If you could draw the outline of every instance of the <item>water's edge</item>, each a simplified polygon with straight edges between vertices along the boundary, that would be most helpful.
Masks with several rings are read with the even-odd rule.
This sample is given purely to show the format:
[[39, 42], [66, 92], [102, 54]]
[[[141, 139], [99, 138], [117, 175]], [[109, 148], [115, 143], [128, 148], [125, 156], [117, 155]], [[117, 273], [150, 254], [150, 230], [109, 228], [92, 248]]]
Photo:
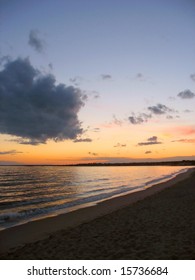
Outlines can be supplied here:
[[[104, 201], [118, 197], [119, 197], [144, 190], [156, 184], [159, 184], [175, 177], [179, 174], [186, 172], [189, 168], [185, 167], [178, 170], [151, 180], [151, 177], [143, 183], [139, 184], [134, 183], [134, 186], [122, 185], [117, 188], [113, 188], [109, 187], [106, 191], [106, 184], [104, 188], [96, 190], [88, 191], [88, 196], [82, 197], [82, 194], [80, 194], [80, 197], [72, 201], [69, 201], [64, 204], [56, 205], [50, 207], [48, 212], [48, 208], [40, 208], [30, 209], [25, 211], [17, 212], [8, 211], [4, 213], [0, 213], [0, 230], [4, 230], [4, 229], [26, 223], [30, 222], [30, 221], [42, 219], [74, 211], [78, 209], [89, 207], [97, 204]], [[106, 181], [106, 178], [100, 178], [101, 184], [103, 184], [103, 181]], [[52, 199], [56, 200], [55, 198], [51, 198], [50, 203]], [[87, 181], [91, 184], [90, 180]]]

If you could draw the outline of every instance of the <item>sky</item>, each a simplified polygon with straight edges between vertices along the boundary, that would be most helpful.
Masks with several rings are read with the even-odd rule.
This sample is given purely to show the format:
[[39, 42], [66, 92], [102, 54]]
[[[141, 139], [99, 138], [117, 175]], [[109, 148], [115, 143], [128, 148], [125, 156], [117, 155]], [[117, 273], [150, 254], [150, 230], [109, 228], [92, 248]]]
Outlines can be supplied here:
[[195, 159], [195, 0], [189, 0], [71, 0], [0, 0], [0, 164], [70, 164], [96, 162], [121, 162], [163, 160], [178, 160]]

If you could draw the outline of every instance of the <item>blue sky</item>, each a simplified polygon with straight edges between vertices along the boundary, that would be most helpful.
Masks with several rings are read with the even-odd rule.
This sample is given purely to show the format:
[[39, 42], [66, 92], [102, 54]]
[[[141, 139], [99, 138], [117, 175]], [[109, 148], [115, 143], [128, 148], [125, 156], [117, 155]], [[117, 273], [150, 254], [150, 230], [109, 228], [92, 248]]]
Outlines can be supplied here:
[[[84, 94], [88, 96], [84, 106], [78, 110], [78, 117], [83, 129], [83, 134], [79, 136], [84, 139], [91, 138], [92, 142], [76, 144], [83, 152], [79, 159], [85, 158], [92, 152], [100, 157], [117, 156], [115, 149], [101, 150], [103, 143], [113, 148], [117, 142], [124, 142], [130, 149], [120, 153], [120, 157], [145, 157], [145, 152], [137, 152], [136, 144], [153, 136], [161, 137], [161, 142], [170, 135], [170, 141], [191, 140], [195, 138], [192, 132], [190, 135], [169, 134], [171, 129], [176, 132], [178, 127], [183, 131], [193, 131], [194, 127], [195, 79], [195, 2], [191, 0], [155, 0], [91, 1], [87, 0], [73, 1], [60, 0], [28, 1], [21, 0], [15, 1], [8, 1], [0, 2], [0, 57], [9, 56], [9, 61], [28, 58], [32, 66], [40, 71], [44, 75], [54, 75], [57, 84], [61, 83], [78, 88]], [[7, 141], [7, 136], [12, 137], [19, 136], [7, 128], [1, 131], [2, 151], [21, 150], [19, 161], [30, 161], [30, 157], [26, 160], [26, 155], [31, 153], [31, 147], [15, 143], [13, 147]], [[151, 113], [150, 107], [157, 106], [158, 103], [166, 106], [164, 111], [151, 117], [137, 125], [133, 125], [129, 122], [129, 118]], [[158, 157], [179, 156], [177, 147], [174, 154], [170, 153], [171, 147], [165, 153], [155, 150], [151, 150], [151, 156]], [[187, 156], [193, 156], [194, 144], [190, 143], [185, 152]], [[177, 95], [187, 90], [193, 95], [188, 94], [186, 98]], [[64, 146], [71, 145], [70, 150], [75, 148], [65, 139]], [[100, 129], [97, 137], [92, 132], [96, 128]], [[66, 148], [63, 155], [66, 163]], [[38, 144], [37, 153], [42, 148]], [[8, 157], [2, 160], [14, 160]], [[33, 40], [29, 43], [31, 33]], [[184, 151], [180, 156], [185, 156]]]

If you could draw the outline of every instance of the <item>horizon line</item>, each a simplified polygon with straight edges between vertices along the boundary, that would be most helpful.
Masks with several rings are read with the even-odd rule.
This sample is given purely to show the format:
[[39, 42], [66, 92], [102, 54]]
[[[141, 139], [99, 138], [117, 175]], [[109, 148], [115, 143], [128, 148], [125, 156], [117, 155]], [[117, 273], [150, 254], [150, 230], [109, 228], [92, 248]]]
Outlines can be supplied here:
[[173, 160], [169, 161], [165, 160], [166, 161], [151, 161], [141, 162], [143, 161], [137, 162], [109, 162], [95, 162], [85, 163], [67, 164], [18, 164], [0, 164], [0, 166], [139, 166], [160, 165], [182, 165], [186, 166], [187, 164], [187, 163], [193, 166], [194, 164], [195, 166], [195, 160]]

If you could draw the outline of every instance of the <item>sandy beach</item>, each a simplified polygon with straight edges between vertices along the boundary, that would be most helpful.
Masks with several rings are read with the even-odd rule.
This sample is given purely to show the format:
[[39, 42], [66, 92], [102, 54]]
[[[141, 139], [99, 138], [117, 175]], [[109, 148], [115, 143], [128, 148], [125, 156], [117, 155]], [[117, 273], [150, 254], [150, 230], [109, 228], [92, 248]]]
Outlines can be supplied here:
[[179, 175], [173, 179], [142, 191], [111, 199], [90, 207], [81, 209], [73, 212], [32, 222], [8, 229], [4, 230], [0, 232], [0, 259], [100, 259], [195, 259], [195, 170], [192, 169], [187, 172]]

